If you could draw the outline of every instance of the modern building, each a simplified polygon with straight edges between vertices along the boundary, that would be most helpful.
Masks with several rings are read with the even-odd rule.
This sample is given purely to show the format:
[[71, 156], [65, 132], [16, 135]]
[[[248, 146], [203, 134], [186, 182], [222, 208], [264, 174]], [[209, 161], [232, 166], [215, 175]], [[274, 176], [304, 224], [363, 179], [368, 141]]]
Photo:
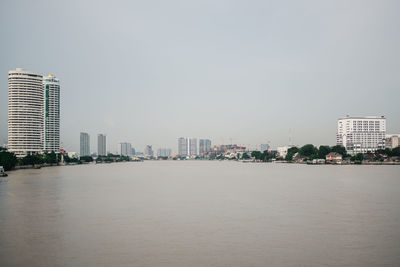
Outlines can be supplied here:
[[178, 140], [178, 155], [184, 157], [186, 157], [188, 154], [188, 139], [183, 137], [180, 137]]
[[199, 139], [199, 154], [203, 156], [210, 152], [211, 152], [211, 140], [207, 139]]
[[337, 126], [337, 135], [336, 139], [337, 145], [344, 146], [349, 154], [366, 153], [372, 153], [379, 149], [385, 149], [386, 125], [386, 118], [383, 116], [351, 117], [347, 116], [347, 117], [338, 119]]
[[89, 156], [90, 154], [90, 137], [88, 133], [82, 132], [80, 134], [80, 156]]
[[8, 85], [9, 89], [8, 96], [8, 150], [16, 154], [17, 157], [22, 157], [28, 154], [43, 152], [43, 149], [44, 99], [43, 75], [39, 73], [29, 71], [21, 68], [16, 68], [18, 69], [9, 71], [8, 76]]
[[190, 138], [188, 141], [188, 149], [189, 149], [188, 151], [190, 156], [194, 156], [198, 155], [198, 153], [197, 138]]
[[54, 152], [59, 153], [60, 147], [60, 84], [59, 79], [50, 74], [44, 78], [43, 83], [45, 96], [44, 97], [44, 122], [43, 137], [44, 145], [43, 150], [49, 152]]
[[170, 157], [172, 154], [172, 150], [169, 148], [159, 148], [157, 151], [157, 156], [160, 157]]
[[400, 146], [400, 134], [387, 134], [386, 136], [386, 140], [385, 144], [386, 148], [388, 148], [392, 149]]
[[98, 134], [98, 156], [105, 156], [107, 155], [106, 146], [106, 135], [102, 134]]
[[260, 152], [269, 151], [269, 147], [270, 148], [268, 144], [261, 144], [260, 147], [260, 151], [262, 151]]
[[122, 156], [131, 156], [131, 152], [132, 148], [130, 143], [124, 142], [123, 143], [119, 143], [118, 148], [118, 154]]
[[277, 147], [277, 153], [278, 157], [283, 158], [285, 158], [287, 154], [289, 149], [294, 146], [283, 146], [281, 147]]
[[145, 155], [148, 156], [153, 157], [154, 155], [154, 153], [151, 145], [146, 145], [144, 152]]
[[131, 151], [131, 155], [134, 156], [136, 155], [135, 147], [134, 149], [132, 146]]

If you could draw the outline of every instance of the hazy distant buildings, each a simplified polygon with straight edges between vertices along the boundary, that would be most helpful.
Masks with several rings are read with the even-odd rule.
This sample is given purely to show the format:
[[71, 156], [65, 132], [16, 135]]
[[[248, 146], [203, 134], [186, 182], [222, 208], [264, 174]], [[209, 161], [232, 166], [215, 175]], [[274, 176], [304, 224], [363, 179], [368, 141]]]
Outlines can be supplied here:
[[178, 155], [184, 157], [186, 157], [188, 154], [188, 142], [187, 138], [181, 137], [178, 140]]
[[289, 148], [293, 147], [291, 146], [284, 146], [280, 147], [277, 147], [277, 153], [278, 157], [283, 158], [285, 158], [288, 152]]
[[42, 74], [29, 71], [19, 68], [8, 72], [8, 85], [9, 89], [8, 100], [8, 148], [10, 152], [14, 152], [18, 157], [22, 157], [28, 154], [42, 152], [43, 148], [43, 136], [44, 112], [43, 108], [44, 104], [44, 95], [43, 78]]
[[89, 156], [90, 154], [90, 137], [88, 133], [82, 132], [80, 134], [80, 156]]
[[131, 151], [131, 155], [134, 156], [136, 155], [135, 147], [134, 149], [132, 146]]
[[152, 157], [154, 156], [154, 152], [151, 145], [146, 145], [144, 152], [145, 155], [148, 156]]
[[160, 157], [170, 157], [172, 154], [172, 150], [169, 148], [159, 148], [157, 151], [157, 156]]
[[260, 150], [261, 152], [268, 151], [269, 151], [269, 145], [267, 144], [261, 144], [260, 146]]
[[132, 148], [130, 143], [124, 142], [123, 143], [119, 143], [118, 148], [118, 154], [122, 156], [131, 156], [131, 152]]
[[386, 140], [385, 144], [386, 148], [388, 148], [392, 149], [400, 146], [400, 134], [387, 134], [386, 136]]
[[208, 153], [211, 152], [211, 140], [207, 139], [200, 139], [199, 142], [199, 154], [203, 156]]
[[43, 84], [44, 88], [44, 133], [43, 138], [44, 142], [44, 146], [43, 150], [49, 152], [59, 152], [60, 148], [60, 83], [58, 79], [51, 74], [50, 74], [44, 78]]
[[198, 152], [197, 147], [198, 149], [197, 143], [197, 139], [195, 138], [190, 138], [188, 143], [189, 145], [189, 151], [188, 151], [190, 156], [194, 156], [198, 155]]
[[342, 118], [338, 119], [337, 128], [337, 145], [341, 145], [345, 147], [349, 154], [363, 153], [374, 152], [378, 149], [385, 149], [386, 125], [386, 118], [383, 116], [379, 117], [375, 116], [369, 116], [367, 117], [350, 117]]
[[98, 141], [97, 139], [98, 147], [98, 156], [103, 156], [107, 155], [106, 146], [106, 135], [102, 134], [98, 134]]

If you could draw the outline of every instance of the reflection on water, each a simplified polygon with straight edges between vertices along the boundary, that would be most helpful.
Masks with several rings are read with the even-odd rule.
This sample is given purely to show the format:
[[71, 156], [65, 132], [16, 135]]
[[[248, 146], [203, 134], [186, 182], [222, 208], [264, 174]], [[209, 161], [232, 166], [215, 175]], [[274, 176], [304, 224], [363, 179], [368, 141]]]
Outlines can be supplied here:
[[0, 179], [0, 266], [233, 266], [365, 266], [400, 265], [400, 168], [396, 166], [317, 166], [274, 164], [246, 164], [234, 162], [185, 162], [151, 162], [55, 167], [11, 172], [9, 177]]

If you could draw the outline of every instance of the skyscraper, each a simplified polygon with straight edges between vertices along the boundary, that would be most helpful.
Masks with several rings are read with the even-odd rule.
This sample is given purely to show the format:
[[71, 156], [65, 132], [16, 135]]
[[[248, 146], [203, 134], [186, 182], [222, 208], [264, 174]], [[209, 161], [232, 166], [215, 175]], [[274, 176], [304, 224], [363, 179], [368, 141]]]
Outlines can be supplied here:
[[188, 154], [188, 142], [186, 138], [182, 137], [181, 136], [178, 140], [178, 155], [181, 156], [186, 157]]
[[43, 148], [43, 128], [44, 118], [43, 113], [44, 99], [43, 74], [32, 72], [18, 67], [16, 70], [9, 71], [8, 78], [9, 93], [8, 104], [8, 147], [10, 152], [14, 152], [18, 157], [22, 157], [28, 154], [42, 152]]
[[118, 147], [118, 151], [119, 155], [124, 156], [131, 156], [131, 150], [132, 148], [130, 143], [124, 142], [123, 143], [119, 143]]
[[80, 134], [80, 156], [89, 156], [90, 154], [90, 137], [88, 133], [82, 132]]
[[190, 138], [189, 141], [189, 155], [192, 156], [198, 155], [197, 146], [197, 139], [195, 138]]
[[359, 117], [347, 117], [338, 119], [337, 130], [337, 145], [341, 145], [345, 147], [349, 154], [363, 153], [374, 152], [378, 149], [385, 149], [386, 125], [386, 118], [383, 116], [379, 117], [375, 116]]
[[146, 145], [144, 152], [145, 155], [150, 156], [152, 157], [154, 154], [153, 149], [152, 151], [152, 146], [150, 145]]
[[59, 153], [60, 147], [60, 83], [58, 79], [54, 77], [54, 75], [50, 74], [44, 78], [43, 84], [44, 88], [44, 122], [43, 137], [44, 145], [43, 150], [49, 152], [53, 151], [54, 152]]
[[199, 154], [203, 156], [209, 152], [211, 151], [211, 140], [207, 139], [200, 139], [199, 142]]
[[159, 148], [157, 151], [157, 156], [160, 157], [167, 157], [171, 156], [172, 152], [172, 150], [168, 148]]
[[106, 135], [102, 134], [98, 134], [98, 156], [105, 156], [107, 154], [106, 147]]

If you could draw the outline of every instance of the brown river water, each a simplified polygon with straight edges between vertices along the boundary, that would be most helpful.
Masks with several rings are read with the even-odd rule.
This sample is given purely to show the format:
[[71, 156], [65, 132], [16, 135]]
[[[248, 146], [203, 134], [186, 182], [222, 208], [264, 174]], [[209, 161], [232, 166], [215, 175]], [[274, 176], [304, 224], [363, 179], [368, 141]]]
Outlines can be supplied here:
[[0, 266], [400, 266], [400, 166], [317, 166], [269, 163], [251, 163], [204, 161], [150, 161], [142, 162], [52, 167], [8, 172], [10, 177], [0, 178]]

